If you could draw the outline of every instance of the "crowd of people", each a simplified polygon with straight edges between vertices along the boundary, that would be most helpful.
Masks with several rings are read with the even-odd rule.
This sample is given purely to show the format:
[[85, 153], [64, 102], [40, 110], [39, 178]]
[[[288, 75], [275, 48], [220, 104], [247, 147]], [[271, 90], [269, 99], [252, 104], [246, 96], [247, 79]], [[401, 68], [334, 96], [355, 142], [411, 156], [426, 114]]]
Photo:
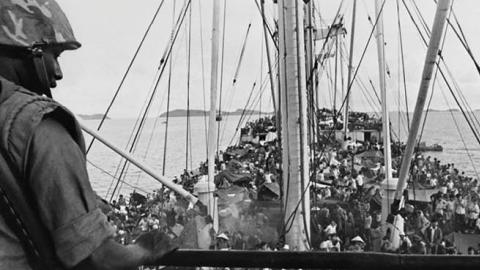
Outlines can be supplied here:
[[[382, 217], [382, 198], [381, 183], [385, 177], [381, 147], [377, 142], [354, 142], [348, 137], [343, 142], [319, 144], [317, 154], [312, 161], [311, 216], [311, 250], [329, 251], [368, 251], [413, 254], [459, 254], [453, 238], [454, 233], [467, 234], [480, 234], [478, 180], [459, 171], [454, 164], [442, 164], [438, 159], [417, 154], [412, 163], [412, 177], [409, 181], [409, 189], [429, 191], [430, 198], [407, 198], [404, 206], [398, 213], [404, 221], [397, 231], [382, 225], [383, 221], [393, 222], [395, 216]], [[214, 219], [207, 214], [207, 210], [193, 206], [167, 189], [158, 190], [145, 196], [135, 193], [131, 195], [128, 201], [122, 196], [118, 198], [109, 214], [110, 221], [117, 229], [117, 240], [122, 243], [130, 243], [142, 232], [160, 229], [179, 241], [183, 248], [253, 250], [285, 250], [291, 248], [283, 242], [282, 233], [284, 229], [280, 209], [282, 193], [281, 156], [275, 133], [274, 119], [266, 117], [249, 123], [242, 133], [241, 143], [220, 152], [215, 162], [217, 173], [215, 178], [216, 192], [219, 201], [218, 230], [214, 230]], [[194, 194], [195, 185], [208, 171], [206, 164], [202, 163], [196, 172], [185, 171], [180, 177], [172, 180]], [[468, 249], [468, 254], [478, 254], [480, 246], [471, 245]], [[400, 164], [401, 157], [396, 157], [393, 163], [394, 177]], [[397, 243], [392, 240], [397, 233]]]
[[[347, 138], [342, 144], [325, 151], [317, 160], [316, 189], [314, 196], [316, 203], [313, 214], [312, 228], [317, 232], [314, 246], [319, 244], [321, 250], [347, 250], [353, 239], [361, 240], [364, 251], [411, 253], [418, 254], [456, 254], [460, 252], [454, 244], [455, 233], [464, 234], [480, 234], [478, 180], [459, 171], [454, 164], [443, 164], [436, 158], [417, 154], [412, 162], [412, 176], [407, 186], [415, 193], [415, 189], [419, 195], [407, 197], [405, 206], [398, 212], [404, 220], [403, 226], [398, 229], [399, 239], [397, 244], [392, 243], [392, 231], [382, 226], [382, 216], [381, 212], [382, 200], [381, 183], [385, 178], [385, 170], [383, 164], [380, 145], [369, 143], [353, 143]], [[393, 174], [395, 178], [401, 162], [401, 155], [393, 160]], [[468, 254], [478, 254], [480, 246], [480, 237], [477, 244], [468, 247]], [[394, 215], [386, 217], [387, 222], [393, 222]]]

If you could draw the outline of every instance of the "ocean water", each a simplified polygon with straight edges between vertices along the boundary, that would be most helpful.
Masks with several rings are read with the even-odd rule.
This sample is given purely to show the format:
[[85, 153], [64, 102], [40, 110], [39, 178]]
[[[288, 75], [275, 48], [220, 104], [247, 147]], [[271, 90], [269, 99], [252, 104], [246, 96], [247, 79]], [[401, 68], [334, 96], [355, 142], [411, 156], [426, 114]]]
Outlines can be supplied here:
[[[423, 155], [436, 157], [444, 163], [454, 163], [455, 167], [469, 175], [477, 178], [477, 170], [480, 175], [480, 146], [472, 132], [468, 124], [465, 120], [461, 112], [435, 111], [428, 114], [421, 140], [429, 144], [437, 143], [443, 146], [443, 152], [428, 152]], [[398, 113], [391, 113], [391, 119], [392, 127], [395, 133], [399, 134], [398, 127], [402, 126], [400, 137], [402, 141], [406, 142], [408, 134], [405, 131], [405, 121], [398, 122], [399, 116]], [[476, 112], [475, 116], [480, 120], [480, 113]], [[411, 119], [413, 114], [409, 115]], [[403, 115], [401, 118], [404, 119]]]
[[[206, 149], [207, 137], [204, 117], [190, 117], [190, 126], [188, 158], [186, 158], [187, 130], [187, 117], [172, 117], [169, 121], [165, 170], [165, 176], [171, 179], [175, 176], [179, 176], [187, 166], [189, 170], [198, 168], [200, 163], [207, 159]], [[112, 176], [118, 176], [124, 165], [123, 159], [111, 150], [99, 142], [95, 142], [87, 157], [87, 166], [91, 182], [94, 189], [100, 196], [109, 198], [117, 181]], [[164, 118], [146, 119], [144, 128], [139, 137], [138, 144], [133, 152], [134, 156], [155, 170], [158, 174], [162, 175], [166, 123]], [[111, 119], [106, 121], [100, 132], [103, 137], [123, 149], [130, 150], [126, 146], [132, 136], [132, 130], [136, 123], [136, 119]], [[125, 166], [125, 183], [119, 185], [123, 194], [128, 194], [134, 189], [140, 192], [150, 192], [161, 187], [162, 185], [133, 165]], [[225, 126], [220, 129], [219, 149], [225, 149], [230, 143], [234, 137], [235, 132], [240, 116], [223, 116]], [[99, 122], [98, 120], [84, 120], [83, 123], [92, 128], [96, 128]], [[91, 139], [90, 135], [85, 134], [87, 145]], [[239, 129], [234, 139], [238, 140], [240, 131]]]
[[[444, 147], [444, 152], [431, 152], [424, 154], [439, 158], [444, 163], [455, 163], [456, 167], [472, 176], [476, 176], [475, 166], [480, 166], [480, 147], [460, 112], [453, 112], [453, 116], [457, 122], [457, 126], [450, 112], [430, 112], [426, 122], [422, 140], [429, 144], [438, 143]], [[170, 118], [166, 157], [165, 176], [171, 179], [175, 176], [179, 176], [187, 166], [189, 170], [197, 168], [200, 163], [206, 160], [206, 130], [204, 117], [191, 117], [190, 123], [189, 158], [186, 158], [187, 118], [183, 117]], [[112, 176], [118, 176], [123, 167], [122, 158], [100, 143], [96, 142], [87, 156], [88, 162], [88, 170], [93, 188], [102, 197], [110, 198], [111, 193], [117, 181]], [[133, 154], [137, 158], [143, 161], [161, 175], [163, 168], [163, 161], [166, 120], [159, 117], [159, 119], [148, 119]], [[154, 189], [160, 188], [161, 184], [134, 166], [128, 164], [125, 168], [125, 182], [119, 185], [120, 193], [127, 194], [134, 189], [140, 192], [150, 192]], [[135, 125], [136, 119], [112, 119], [106, 121], [100, 133], [116, 145], [124, 149], [131, 136], [131, 131]], [[232, 141], [236, 142], [239, 137], [239, 131], [235, 134], [236, 129], [240, 116], [223, 117], [225, 126], [221, 128], [221, 134], [219, 142], [220, 149], [226, 148]], [[405, 121], [398, 121], [399, 117], [398, 113], [391, 113], [392, 129], [406, 143], [407, 137]], [[98, 124], [97, 120], [82, 121], [94, 129]], [[86, 135], [87, 143], [91, 140], [91, 136]], [[252, 120], [259, 116], [252, 116]], [[404, 115], [399, 119], [405, 119]]]

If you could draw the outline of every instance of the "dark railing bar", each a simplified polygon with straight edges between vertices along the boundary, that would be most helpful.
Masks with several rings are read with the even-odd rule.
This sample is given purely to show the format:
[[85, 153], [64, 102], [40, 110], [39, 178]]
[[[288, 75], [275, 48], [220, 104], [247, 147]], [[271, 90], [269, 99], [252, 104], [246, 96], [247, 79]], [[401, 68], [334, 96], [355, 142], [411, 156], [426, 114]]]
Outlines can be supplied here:
[[262, 268], [266, 267], [270, 268], [335, 269], [405, 269], [474, 269], [480, 266], [480, 256], [450, 255], [410, 255], [379, 253], [332, 252], [302, 252], [280, 251], [222, 251], [200, 250], [178, 250], [162, 258], [157, 265], [168, 266], [199, 267], [199, 266], [212, 267], [241, 267]]

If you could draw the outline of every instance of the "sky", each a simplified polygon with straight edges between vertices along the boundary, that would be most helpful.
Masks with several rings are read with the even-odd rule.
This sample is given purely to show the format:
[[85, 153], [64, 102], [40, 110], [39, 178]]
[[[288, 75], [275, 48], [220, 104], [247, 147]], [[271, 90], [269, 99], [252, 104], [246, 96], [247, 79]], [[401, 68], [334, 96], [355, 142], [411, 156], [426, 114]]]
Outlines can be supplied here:
[[[77, 38], [82, 44], [80, 50], [64, 52], [59, 60], [65, 77], [53, 92], [55, 98], [76, 113], [81, 114], [103, 113], [109, 104], [161, 0], [85, 0], [81, 1], [67, 0], [57, 0], [71, 22]], [[222, 0], [221, 23], [226, 10], [223, 65], [222, 110], [232, 111], [244, 107], [254, 83], [258, 86], [266, 79], [268, 70], [261, 17], [254, 0]], [[188, 99], [192, 109], [209, 108], [212, 0], [192, 0], [191, 13], [187, 13], [183, 26], [180, 31], [172, 53], [171, 86], [171, 109], [186, 109]], [[161, 58], [170, 39], [173, 18], [178, 16], [184, 2], [179, 0], [165, 0], [146, 40], [111, 110], [110, 117], [137, 117], [152, 91]], [[443, 53], [450, 70], [473, 109], [480, 109], [480, 77], [470, 59], [452, 31], [448, 30]], [[384, 15], [386, 58], [390, 73], [387, 82], [390, 110], [404, 110], [403, 94], [399, 96], [399, 83], [402, 79], [400, 66], [398, 21], [395, 0], [386, 0]], [[414, 106], [422, 72], [426, 49], [400, 0], [400, 21], [402, 26], [408, 102], [411, 111]], [[480, 2], [476, 0], [456, 0], [453, 6], [474, 56], [480, 57], [480, 33], [478, 29], [478, 19], [480, 15]], [[369, 15], [374, 21], [374, 0], [358, 0], [353, 62], [357, 67], [372, 27], [368, 20]], [[365, 81], [373, 97], [369, 79], [378, 90], [378, 70], [376, 42], [372, 39], [359, 69], [359, 78]], [[320, 28], [331, 24], [342, 0], [316, 0], [316, 25]], [[169, 70], [168, 65], [159, 81], [150, 116], [158, 115], [166, 110]], [[352, 110], [373, 111], [378, 105], [371, 105], [360, 88], [355, 85], [352, 89]], [[332, 87], [325, 72], [319, 85], [320, 106], [332, 106]], [[445, 109], [454, 104], [450, 95], [445, 99], [441, 91], [443, 83], [438, 83], [432, 102], [432, 108]], [[430, 28], [435, 10], [434, 0], [415, 1]], [[248, 26], [251, 22], [251, 27], [237, 83], [233, 86], [233, 79]], [[268, 83], [261, 95], [261, 102], [254, 108], [266, 111], [273, 111]], [[352, 0], [344, 0], [341, 12], [348, 33], [352, 18]], [[266, 0], [267, 20], [271, 26], [278, 8], [271, 1]], [[190, 58], [188, 56], [188, 43], [189, 29], [191, 29]], [[344, 41], [347, 48], [351, 39], [347, 34]], [[413, 0], [404, 0], [411, 9]], [[317, 41], [317, 47], [321, 47], [323, 41]], [[190, 98], [188, 98], [188, 85], [190, 85]], [[188, 67], [190, 61], [190, 73]]]

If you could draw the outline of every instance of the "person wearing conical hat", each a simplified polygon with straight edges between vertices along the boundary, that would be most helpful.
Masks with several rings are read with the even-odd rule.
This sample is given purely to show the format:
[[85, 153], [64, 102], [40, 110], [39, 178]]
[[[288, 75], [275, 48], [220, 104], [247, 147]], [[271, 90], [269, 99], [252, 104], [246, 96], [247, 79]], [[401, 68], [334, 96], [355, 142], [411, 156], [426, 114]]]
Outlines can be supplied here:
[[362, 252], [364, 251], [365, 243], [361, 237], [360, 236], [356, 236], [350, 240], [350, 245], [347, 250], [353, 252]]
[[54, 0], [0, 0], [0, 269], [115, 269], [134, 268], [141, 265], [153, 263], [174, 248], [167, 235], [155, 231], [140, 236], [134, 244], [125, 246], [114, 242], [113, 237], [115, 232], [100, 209], [89, 181], [86, 167], [85, 144], [80, 128], [72, 113], [52, 99], [51, 88], [55, 88], [63, 75], [57, 59], [66, 50], [75, 50], [81, 46], [75, 37], [66, 16]]

